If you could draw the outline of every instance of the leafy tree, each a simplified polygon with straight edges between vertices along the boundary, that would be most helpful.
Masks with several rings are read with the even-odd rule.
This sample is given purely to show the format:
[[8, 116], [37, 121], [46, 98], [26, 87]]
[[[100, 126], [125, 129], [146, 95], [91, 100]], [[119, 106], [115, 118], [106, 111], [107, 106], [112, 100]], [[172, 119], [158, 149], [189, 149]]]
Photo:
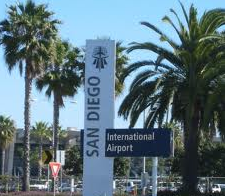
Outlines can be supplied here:
[[182, 149], [177, 148], [179, 149], [175, 149], [174, 153], [174, 157], [170, 159], [169, 160], [168, 164], [170, 168], [172, 174], [175, 175], [180, 176], [182, 175], [183, 167], [182, 162], [183, 164], [184, 156], [184, 150]]
[[[206, 140], [200, 142], [199, 148], [198, 150], [199, 154], [198, 161], [198, 176], [206, 176], [223, 177], [225, 174], [223, 167], [225, 160], [225, 147], [224, 143], [216, 143]], [[172, 160], [171, 170], [173, 174], [180, 175], [182, 174], [182, 164], [181, 164], [184, 157], [184, 151], [180, 149], [176, 151], [175, 156]]]
[[48, 51], [51, 40], [54, 39], [57, 32], [56, 26], [60, 21], [52, 19], [53, 13], [47, 10], [47, 6], [42, 4], [36, 5], [32, 0], [27, 0], [26, 4], [19, 3], [8, 7], [7, 18], [0, 22], [0, 44], [2, 44], [4, 48], [4, 56], [10, 72], [14, 67], [18, 66], [21, 76], [24, 70], [25, 89], [24, 112], [24, 152], [25, 154], [24, 163], [23, 191], [29, 191], [30, 169], [30, 113], [32, 82], [35, 77], [42, 72], [46, 61], [44, 60], [48, 59], [49, 53]]
[[128, 158], [124, 157], [118, 157], [114, 158], [114, 177], [124, 177], [128, 176], [128, 172], [130, 168], [130, 160]]
[[1, 169], [1, 174], [4, 175], [5, 167], [5, 150], [9, 144], [13, 141], [15, 132], [16, 130], [15, 126], [14, 121], [9, 118], [11, 117], [7, 117], [0, 115], [0, 148], [2, 151]]
[[[30, 158], [30, 175], [33, 176], [38, 176], [40, 180], [40, 177], [42, 177], [42, 172], [41, 175], [39, 174], [41, 165], [39, 155], [40, 151], [39, 153], [39, 148], [35, 146], [36, 147], [32, 147], [31, 149]], [[41, 170], [43, 173], [42, 169]]]
[[41, 121], [40, 122], [36, 122], [34, 126], [32, 127], [31, 132], [31, 138], [35, 138], [34, 139], [39, 145], [38, 157], [39, 165], [39, 169], [38, 175], [40, 179], [42, 175], [42, 159], [43, 145], [44, 141], [51, 141], [51, 139], [52, 135], [49, 126], [48, 128], [48, 123]]
[[[67, 150], [66, 153], [66, 160], [65, 164], [64, 169], [68, 175], [72, 175], [76, 176], [81, 177], [83, 172], [83, 156], [80, 147], [75, 145]], [[125, 158], [121, 157], [123, 158], [115, 158], [114, 161], [114, 176], [116, 177], [127, 176], [129, 168], [130, 162], [129, 164], [129, 159]]]
[[68, 97], [73, 97], [77, 92], [81, 84], [81, 72], [83, 68], [83, 63], [79, 61], [80, 55], [80, 49], [73, 47], [66, 41], [62, 41], [58, 39], [58, 40], [54, 42], [52, 46], [52, 50], [53, 58], [49, 65], [45, 71], [46, 72], [37, 79], [36, 84], [37, 89], [41, 91], [46, 87], [45, 93], [47, 97], [53, 96], [53, 109], [54, 113], [53, 120], [53, 140], [54, 160], [56, 160], [56, 154], [58, 147], [58, 137], [59, 117], [60, 107], [64, 107], [64, 103], [63, 98]]
[[200, 143], [199, 150], [199, 160], [198, 164], [199, 170], [199, 176], [206, 176], [223, 177], [225, 174], [223, 167], [223, 166], [225, 162], [225, 144], [223, 143], [216, 143], [207, 141], [203, 141]]
[[215, 9], [207, 11], [199, 18], [197, 16], [197, 10], [192, 4], [188, 14], [182, 4], [181, 5], [186, 24], [183, 24], [177, 13], [172, 9], [170, 10], [177, 20], [178, 26], [167, 16], [163, 17], [163, 21], [171, 25], [179, 38], [179, 42], [174, 41], [155, 26], [147, 22], [142, 22], [141, 24], [156, 32], [160, 36], [160, 40], [167, 43], [169, 47], [163, 47], [151, 42], [139, 43], [132, 43], [128, 51], [129, 52], [136, 50], [144, 50], [156, 53], [158, 58], [154, 61], [150, 60], [145, 60], [134, 63], [128, 67], [123, 77], [125, 77], [133, 72], [139, 71], [131, 84], [129, 93], [125, 98], [119, 109], [119, 115], [123, 115], [125, 119], [130, 118], [130, 126], [133, 127], [141, 113], [145, 110], [148, 111], [147, 117], [145, 123], [145, 127], [152, 127], [157, 123], [161, 125], [172, 105], [171, 115], [173, 120], [181, 121], [184, 134], [184, 147], [185, 151], [183, 165], [184, 163], [184, 169], [182, 174], [184, 190], [192, 193], [196, 191], [197, 185], [197, 166], [199, 137], [204, 123], [208, 129], [212, 120], [213, 116], [205, 116], [205, 109], [210, 102], [208, 102], [209, 95], [216, 80], [225, 74], [224, 63], [224, 52], [218, 50], [216, 41], [212, 43], [203, 39], [208, 35], [217, 34], [220, 27], [224, 25], [225, 19], [225, 10], [221, 9]]
[[64, 169], [68, 175], [82, 176], [83, 168], [83, 158], [81, 154], [80, 148], [79, 147], [75, 145], [66, 151], [66, 160], [65, 164]]

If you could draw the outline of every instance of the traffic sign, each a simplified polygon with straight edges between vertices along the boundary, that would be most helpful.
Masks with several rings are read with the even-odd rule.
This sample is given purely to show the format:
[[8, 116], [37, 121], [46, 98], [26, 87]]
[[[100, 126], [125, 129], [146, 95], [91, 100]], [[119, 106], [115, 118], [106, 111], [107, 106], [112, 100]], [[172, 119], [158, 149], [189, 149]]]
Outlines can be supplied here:
[[50, 162], [49, 165], [51, 169], [53, 178], [56, 178], [58, 175], [61, 165], [60, 163], [56, 162]]
[[149, 157], [169, 157], [171, 154], [172, 148], [171, 148], [173, 140], [172, 139], [172, 131], [169, 129], [106, 129], [106, 138], [105, 153], [106, 157], [140, 157], [144, 156]]
[[61, 166], [64, 166], [65, 164], [65, 150], [57, 150], [56, 158], [56, 162], [62, 163], [61, 164]]
[[53, 158], [52, 151], [48, 150], [44, 150], [42, 154], [42, 160], [43, 164], [49, 164], [49, 162], [51, 162]]

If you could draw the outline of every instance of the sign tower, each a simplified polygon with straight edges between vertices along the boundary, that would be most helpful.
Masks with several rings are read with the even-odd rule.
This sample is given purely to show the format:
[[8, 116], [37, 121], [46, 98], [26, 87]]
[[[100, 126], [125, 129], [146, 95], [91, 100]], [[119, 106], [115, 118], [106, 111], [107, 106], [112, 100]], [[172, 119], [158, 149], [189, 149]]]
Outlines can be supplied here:
[[114, 128], [114, 120], [115, 78], [115, 41], [109, 40], [87, 40], [86, 45], [85, 70], [85, 101], [84, 134], [84, 144], [83, 155], [84, 159], [83, 180], [83, 196], [99, 196], [103, 195], [112, 196], [113, 192], [112, 188], [113, 180], [113, 158], [105, 157], [105, 133], [107, 128]]

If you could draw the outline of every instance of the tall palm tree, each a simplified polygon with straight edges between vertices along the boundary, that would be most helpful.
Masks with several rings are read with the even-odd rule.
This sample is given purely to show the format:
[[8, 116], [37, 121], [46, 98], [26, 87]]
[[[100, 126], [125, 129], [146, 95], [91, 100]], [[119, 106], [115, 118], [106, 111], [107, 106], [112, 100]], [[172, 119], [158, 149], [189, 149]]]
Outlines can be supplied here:
[[40, 121], [41, 122], [36, 122], [34, 126], [32, 126], [31, 131], [31, 136], [39, 145], [39, 150], [38, 154], [39, 162], [39, 166], [38, 177], [41, 178], [42, 174], [42, 159], [43, 145], [44, 141], [51, 141], [51, 137], [52, 138], [50, 129], [48, 125], [48, 123]]
[[30, 101], [32, 86], [32, 79], [42, 72], [45, 62], [49, 55], [48, 50], [50, 44], [49, 43], [55, 36], [57, 32], [56, 25], [60, 22], [52, 19], [53, 13], [47, 10], [47, 6], [42, 4], [37, 6], [33, 1], [29, 0], [24, 4], [20, 3], [15, 5], [9, 6], [7, 14], [7, 19], [0, 22], [0, 44], [2, 44], [4, 48], [4, 54], [6, 62], [8, 66], [10, 72], [14, 67], [18, 66], [21, 76], [24, 69], [25, 88], [24, 111], [24, 153], [25, 157], [24, 162], [24, 167], [23, 190], [28, 191], [29, 190], [30, 168], [29, 160], [30, 144]]
[[10, 143], [11, 142], [13, 141], [16, 128], [15, 127], [14, 121], [9, 118], [11, 117], [7, 117], [0, 115], [0, 148], [2, 151], [1, 170], [1, 174], [4, 175], [5, 167], [5, 150]]
[[68, 135], [68, 134], [64, 128], [63, 130], [61, 126], [59, 126], [58, 131], [58, 142], [59, 144], [62, 143], [63, 140], [67, 140], [66, 139]]
[[117, 41], [119, 42], [116, 42], [116, 62], [115, 85], [115, 90], [116, 96], [118, 96], [123, 93], [123, 92], [125, 85], [124, 78], [123, 76], [124, 72], [129, 60], [128, 56], [125, 53], [127, 48], [123, 46], [121, 41]]
[[[182, 4], [181, 5], [186, 24], [183, 24], [177, 13], [172, 9], [170, 10], [177, 20], [178, 26], [173, 22], [170, 17], [166, 16], [162, 20], [172, 26], [179, 40], [175, 42], [155, 26], [147, 22], [140, 23], [155, 32], [160, 36], [160, 40], [167, 43], [167, 47], [163, 47], [152, 42], [138, 43], [132, 43], [128, 51], [129, 52], [136, 50], [144, 50], [158, 54], [156, 61], [146, 60], [134, 63], [127, 68], [125, 76], [137, 71], [138, 73], [131, 84], [129, 93], [125, 98], [119, 109], [119, 115], [123, 115], [125, 119], [130, 118], [130, 126], [133, 127], [141, 113], [147, 108], [148, 112], [144, 127], [152, 127], [157, 123], [161, 124], [166, 115], [167, 111], [172, 107], [171, 115], [173, 120], [177, 120], [182, 122], [183, 126], [185, 142], [184, 141], [185, 155], [183, 173], [183, 189], [189, 192], [195, 192], [197, 183], [197, 152], [199, 140], [199, 136], [203, 122], [205, 109], [212, 85], [217, 79], [225, 74], [224, 59], [225, 55], [223, 51], [218, 52], [217, 44], [202, 39], [208, 35], [218, 34], [218, 30], [225, 22], [225, 10], [221, 9], [214, 9], [206, 12], [198, 19], [197, 14], [197, 10], [192, 4], [188, 14]], [[209, 119], [207, 125], [211, 125]]]
[[81, 77], [81, 72], [83, 68], [83, 63], [79, 61], [80, 56], [80, 52], [78, 48], [72, 47], [67, 41], [62, 41], [58, 39], [54, 44], [52, 48], [54, 56], [51, 63], [46, 70], [44, 74], [37, 78], [36, 85], [37, 89], [41, 91], [46, 87], [46, 91], [45, 93], [47, 97], [53, 96], [53, 143], [54, 159], [56, 162], [56, 154], [58, 147], [58, 137], [59, 117], [60, 107], [64, 107], [64, 103], [63, 98], [68, 97], [73, 97], [77, 92], [82, 82]]
[[[222, 139], [223, 141], [225, 138], [225, 101], [224, 103], [225, 97], [225, 84], [224, 86], [225, 80], [225, 76], [221, 77], [217, 78], [211, 85], [209, 96], [207, 100], [207, 104], [206, 104], [204, 116], [205, 116], [203, 124], [203, 129], [205, 129], [209, 131], [203, 136], [210, 137], [211, 140], [213, 135], [214, 136], [217, 129], [219, 131]], [[215, 43], [216, 41], [217, 47], [218, 45], [217, 50], [221, 51], [225, 51], [225, 32], [220, 33], [215, 35], [211, 35], [207, 36], [201, 40], [206, 40], [212, 42], [210, 43]], [[210, 118], [210, 117], [214, 117], [211, 120], [211, 125], [209, 129], [208, 128], [208, 124], [207, 124]]]
[[[58, 141], [57, 142], [59, 146], [61, 142], [62, 145], [62, 142], [64, 139], [65, 141], [68, 135], [65, 129], [63, 129], [60, 125], [57, 130], [58, 135], [57, 136]], [[50, 128], [52, 134], [50, 135], [53, 135], [53, 125], [51, 125]], [[51, 136], [51, 140], [52, 142], [52, 138]]]

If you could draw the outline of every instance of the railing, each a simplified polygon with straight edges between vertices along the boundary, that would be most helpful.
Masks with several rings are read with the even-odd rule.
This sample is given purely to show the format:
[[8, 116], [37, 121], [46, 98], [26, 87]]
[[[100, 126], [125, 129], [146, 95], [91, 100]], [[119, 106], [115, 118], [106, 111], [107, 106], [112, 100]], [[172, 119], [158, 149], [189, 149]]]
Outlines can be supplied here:
[[[131, 195], [137, 194], [141, 192], [141, 179], [137, 178], [133, 179], [127, 178], [118, 178], [114, 180], [113, 187], [114, 193], [121, 194]], [[10, 176], [6, 175], [4, 176], [0, 176], [0, 193], [15, 192], [22, 190], [22, 178], [19, 176]], [[225, 192], [225, 177], [199, 177], [198, 184], [198, 190], [203, 193], [208, 192], [213, 192], [212, 185], [219, 185], [221, 192]], [[162, 191], [166, 190], [173, 191], [177, 191], [182, 185], [182, 177], [166, 176], [158, 176], [158, 191]], [[80, 186], [79, 190], [82, 191], [82, 180], [79, 178], [74, 179], [69, 176], [63, 176], [62, 180], [58, 179], [57, 186], [60, 193], [65, 191], [69, 192], [72, 190], [76, 191], [76, 186], [78, 185]], [[46, 177], [46, 179], [31, 178], [30, 183], [30, 189], [37, 191], [51, 191], [52, 182], [50, 178], [49, 182]], [[147, 183], [146, 188], [146, 192], [151, 193], [152, 186], [151, 177], [149, 177]], [[70, 188], [71, 184], [71, 179], [75, 180], [74, 181], [74, 188], [72, 189]]]

